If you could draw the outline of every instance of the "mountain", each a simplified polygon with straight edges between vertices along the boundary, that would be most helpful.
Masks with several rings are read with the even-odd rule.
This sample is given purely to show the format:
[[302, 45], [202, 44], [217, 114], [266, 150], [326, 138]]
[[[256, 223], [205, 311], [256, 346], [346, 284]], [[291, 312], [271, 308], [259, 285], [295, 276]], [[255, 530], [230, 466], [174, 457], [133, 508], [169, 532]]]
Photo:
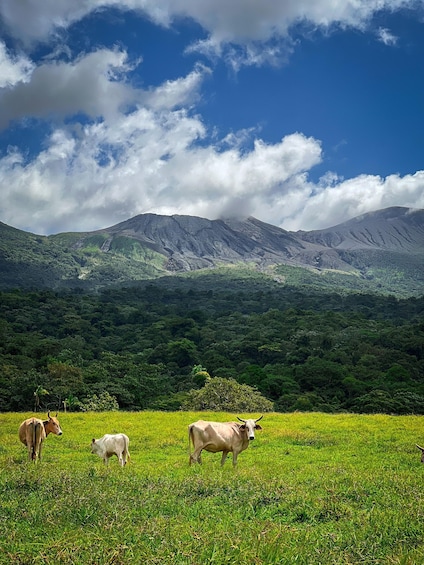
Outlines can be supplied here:
[[331, 228], [297, 233], [303, 240], [327, 247], [342, 250], [366, 250], [375, 249], [412, 254], [423, 252], [424, 236], [424, 210], [413, 210], [401, 207], [392, 207], [380, 211], [368, 213], [357, 217]]
[[0, 223], [0, 288], [79, 288], [92, 289], [115, 284], [126, 284], [137, 281], [157, 279], [166, 275], [179, 275], [227, 267], [248, 267], [270, 277], [279, 284], [292, 282], [304, 278], [304, 284], [339, 286], [354, 290], [390, 293], [401, 296], [415, 296], [424, 294], [424, 210], [393, 207], [363, 215], [331, 228], [321, 230], [290, 232], [250, 217], [242, 220], [230, 219], [212, 220], [184, 215], [162, 216], [154, 214], [139, 215], [111, 227], [91, 232], [64, 233], [48, 236], [37, 236]]

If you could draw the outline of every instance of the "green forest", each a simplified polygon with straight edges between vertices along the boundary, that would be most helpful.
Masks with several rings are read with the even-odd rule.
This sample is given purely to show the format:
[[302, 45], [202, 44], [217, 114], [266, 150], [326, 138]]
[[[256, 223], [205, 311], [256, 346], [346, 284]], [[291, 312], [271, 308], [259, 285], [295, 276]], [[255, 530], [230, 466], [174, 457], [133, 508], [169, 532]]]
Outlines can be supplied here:
[[63, 292], [11, 290], [0, 293], [0, 411], [121, 409], [126, 410], [178, 410], [213, 378], [251, 387], [270, 402], [272, 409], [279, 412], [300, 411], [424, 414], [424, 298], [399, 299], [391, 296], [351, 293], [330, 293], [307, 287], [299, 288], [240, 278], [210, 277], [208, 285], [201, 278], [148, 282], [130, 287], [112, 288], [96, 293], [73, 290]]

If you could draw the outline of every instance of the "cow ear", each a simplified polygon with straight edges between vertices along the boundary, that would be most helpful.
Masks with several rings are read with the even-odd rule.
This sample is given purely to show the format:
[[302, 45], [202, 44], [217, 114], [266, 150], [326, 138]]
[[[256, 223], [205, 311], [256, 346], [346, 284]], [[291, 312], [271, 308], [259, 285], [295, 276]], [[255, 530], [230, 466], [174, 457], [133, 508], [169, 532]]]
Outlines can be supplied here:
[[94, 442], [96, 441], [94, 437], [92, 440], [92, 443], [96, 443]]
[[262, 428], [259, 424], [255, 424], [257, 425], [255, 426], [257, 430], [262, 430]]
[[239, 426], [240, 430], [245, 430], [246, 429], [246, 425], [244, 424], [240, 425]]

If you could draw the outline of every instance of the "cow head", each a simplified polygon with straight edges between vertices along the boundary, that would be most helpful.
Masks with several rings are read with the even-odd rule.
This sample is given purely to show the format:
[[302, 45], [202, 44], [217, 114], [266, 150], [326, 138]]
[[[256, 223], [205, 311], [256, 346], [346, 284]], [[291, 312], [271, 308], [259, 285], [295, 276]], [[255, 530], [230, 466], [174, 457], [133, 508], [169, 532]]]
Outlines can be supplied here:
[[241, 430], [246, 430], [247, 436], [249, 440], [254, 440], [255, 438], [255, 429], [259, 430], [263, 429], [262, 428], [257, 422], [263, 418], [263, 414], [262, 416], [255, 420], [256, 419], [249, 419], [245, 420], [237, 416], [238, 420], [239, 420], [244, 423], [240, 427]]
[[57, 414], [53, 417], [50, 416], [50, 412], [48, 412], [48, 420], [44, 422], [43, 421], [46, 433], [46, 437], [49, 433], [52, 433], [59, 436], [63, 433], [60, 426], [59, 422], [57, 418]]
[[420, 445], [416, 445], [416, 446], [420, 451], [421, 449], [421, 463], [424, 463], [424, 448], [419, 446]]

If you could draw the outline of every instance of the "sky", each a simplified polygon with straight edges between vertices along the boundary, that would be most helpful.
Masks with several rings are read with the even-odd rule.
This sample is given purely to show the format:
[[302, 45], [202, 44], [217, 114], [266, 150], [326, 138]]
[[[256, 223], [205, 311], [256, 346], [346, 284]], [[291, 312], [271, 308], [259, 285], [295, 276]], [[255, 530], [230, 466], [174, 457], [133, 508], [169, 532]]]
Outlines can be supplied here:
[[424, 0], [71, 0], [1, 0], [0, 11], [0, 221], [21, 230], [46, 235], [70, 231], [89, 231], [106, 228], [142, 213], [194, 215], [210, 219], [250, 216], [290, 231], [328, 228], [363, 214], [396, 205], [422, 210], [424, 201]]

